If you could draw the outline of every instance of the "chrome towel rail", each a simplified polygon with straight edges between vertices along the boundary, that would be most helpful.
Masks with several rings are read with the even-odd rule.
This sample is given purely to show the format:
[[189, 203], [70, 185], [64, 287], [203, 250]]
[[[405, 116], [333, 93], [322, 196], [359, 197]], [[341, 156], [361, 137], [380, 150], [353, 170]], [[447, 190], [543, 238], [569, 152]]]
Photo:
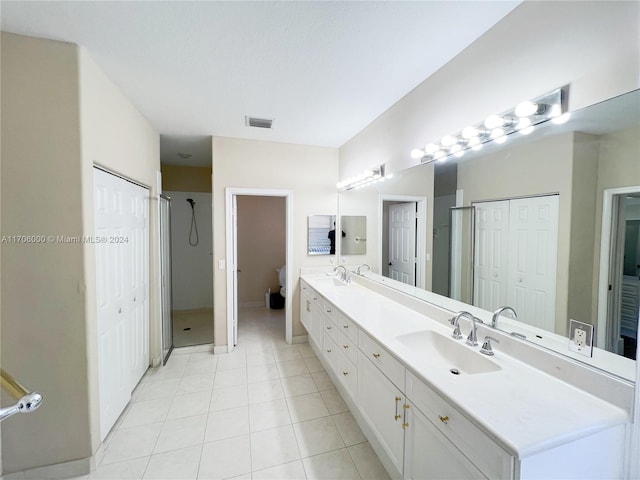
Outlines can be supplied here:
[[42, 395], [36, 392], [30, 392], [9, 374], [0, 368], [0, 386], [13, 398], [18, 401], [16, 404], [6, 407], [0, 408], [0, 422], [17, 413], [29, 413], [37, 409], [41, 404], [43, 399]]

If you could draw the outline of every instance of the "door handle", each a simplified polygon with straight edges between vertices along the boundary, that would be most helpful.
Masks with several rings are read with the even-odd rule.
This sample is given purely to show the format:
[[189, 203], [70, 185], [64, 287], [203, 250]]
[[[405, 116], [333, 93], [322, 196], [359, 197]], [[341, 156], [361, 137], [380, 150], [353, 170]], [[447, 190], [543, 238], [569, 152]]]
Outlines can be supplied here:
[[387, 264], [390, 266], [392, 266], [392, 263], [390, 262]]

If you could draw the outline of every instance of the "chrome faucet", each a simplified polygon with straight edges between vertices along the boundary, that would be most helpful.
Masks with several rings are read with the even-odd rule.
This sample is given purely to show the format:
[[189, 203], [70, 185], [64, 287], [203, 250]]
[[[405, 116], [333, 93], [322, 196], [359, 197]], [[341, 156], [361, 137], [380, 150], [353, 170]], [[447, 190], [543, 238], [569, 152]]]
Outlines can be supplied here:
[[476, 346], [478, 345], [477, 338], [477, 322], [484, 323], [479, 319], [471, 315], [471, 328], [469, 334], [465, 343], [468, 345], [472, 346]]
[[474, 319], [473, 315], [466, 311], [459, 311], [450, 321], [454, 326], [454, 330], [451, 336], [455, 339], [462, 339], [463, 337], [460, 330], [459, 321], [461, 317], [466, 317], [470, 319]]
[[498, 308], [493, 314], [491, 322], [491, 327], [493, 328], [497, 328], [497, 324], [498, 318], [504, 311], [509, 311], [513, 314], [513, 318], [517, 320], [517, 315], [515, 311], [512, 307], [507, 306], [503, 306], [503, 307]]
[[[340, 279], [343, 281], [347, 282], [347, 270], [345, 266], [343, 265], [339, 265], [335, 267], [334, 267], [333, 271], [336, 273], [338, 273]], [[342, 269], [343, 271], [342, 273], [338, 272], [338, 269]]]
[[367, 264], [361, 264], [363, 265], [359, 265], [356, 270], [356, 274], [361, 275], [361, 273], [362, 269], [367, 268], [365, 269], [371, 271], [371, 267]]

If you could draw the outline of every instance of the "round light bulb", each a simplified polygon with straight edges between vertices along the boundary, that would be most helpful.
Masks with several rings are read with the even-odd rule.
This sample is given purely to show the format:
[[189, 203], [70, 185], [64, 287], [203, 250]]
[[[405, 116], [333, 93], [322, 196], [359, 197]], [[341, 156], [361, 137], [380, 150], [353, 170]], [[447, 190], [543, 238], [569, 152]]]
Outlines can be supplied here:
[[497, 138], [504, 136], [505, 134], [504, 130], [501, 128], [494, 128], [491, 133], [491, 138], [495, 140]]
[[435, 152], [433, 156], [435, 159], [439, 159], [443, 157], [445, 154], [446, 153], [441, 150], [439, 150]]
[[468, 145], [471, 147], [473, 147], [481, 143], [479, 137], [475, 136], [473, 137], [471, 137], [468, 141]]
[[472, 137], [476, 137], [479, 133], [477, 128], [472, 126], [466, 126], [462, 131], [462, 137], [466, 139], [471, 139]]
[[506, 135], [502, 135], [494, 139], [494, 140], [497, 144], [501, 144], [506, 142], [507, 141], [507, 137]]
[[496, 115], [490, 115], [485, 121], [484, 123], [486, 128], [493, 130], [504, 125], [505, 121], [503, 117]]
[[411, 152], [411, 157], [414, 159], [420, 159], [424, 154], [423, 150], [419, 149], [413, 149]]
[[462, 157], [464, 154], [465, 153], [464, 150], [459, 150], [461, 151], [456, 152], [454, 155], [458, 158]]
[[425, 152], [428, 154], [432, 154], [438, 151], [439, 149], [439, 148], [436, 144], [432, 143], [428, 143], [425, 148]]
[[557, 117], [551, 119], [551, 121], [555, 124], [560, 125], [566, 123], [570, 118], [570, 112], [567, 112]]
[[534, 131], [535, 127], [536, 126], [530, 125], [529, 127], [519, 130], [519, 133], [524, 135], [528, 135]]
[[461, 145], [457, 144], [455, 144], [450, 148], [450, 152], [451, 154], [455, 154], [461, 151], [462, 149]]
[[478, 150], [482, 149], [483, 145], [482, 143], [479, 143], [475, 145], [470, 148], [475, 151], [480, 151]]
[[555, 104], [551, 106], [549, 113], [549, 117], [552, 118], [559, 117], [562, 113], [562, 109], [560, 104]]
[[520, 118], [516, 127], [519, 130], [525, 129], [531, 126], [532, 121], [528, 118]]
[[539, 105], [536, 103], [529, 101], [524, 101], [517, 105], [514, 111], [517, 117], [527, 117], [533, 115], [538, 111]]
[[444, 146], [448, 147], [456, 144], [457, 143], [457, 139], [454, 137], [450, 135], [445, 135], [441, 140], [441, 144]]

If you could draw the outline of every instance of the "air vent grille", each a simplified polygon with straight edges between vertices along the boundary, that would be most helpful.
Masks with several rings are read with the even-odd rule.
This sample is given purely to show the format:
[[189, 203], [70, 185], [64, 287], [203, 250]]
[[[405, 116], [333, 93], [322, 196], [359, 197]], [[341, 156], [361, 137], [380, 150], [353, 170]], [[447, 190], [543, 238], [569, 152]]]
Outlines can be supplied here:
[[245, 124], [250, 127], [269, 129], [273, 128], [273, 124], [274, 120], [273, 119], [252, 117], [250, 116], [245, 116]]

